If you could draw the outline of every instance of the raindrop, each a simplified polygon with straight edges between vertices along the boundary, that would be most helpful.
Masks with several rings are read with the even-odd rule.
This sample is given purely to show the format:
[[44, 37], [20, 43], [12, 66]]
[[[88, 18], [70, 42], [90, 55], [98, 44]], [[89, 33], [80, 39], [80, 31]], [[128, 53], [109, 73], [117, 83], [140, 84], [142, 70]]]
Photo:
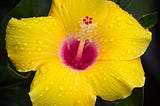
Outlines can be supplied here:
[[44, 96], [42, 95], [44, 94], [40, 94], [40, 97]]
[[40, 52], [42, 49], [40, 48], [36, 49]]
[[24, 48], [22, 47], [19, 49], [24, 50]]
[[50, 82], [51, 85], [53, 85], [53, 82]]
[[23, 23], [24, 27], [26, 24], [27, 23]]
[[77, 103], [80, 104], [81, 102], [81, 100], [78, 100]]
[[116, 19], [118, 21], [122, 20], [120, 19], [122, 18], [118, 16]]
[[32, 29], [30, 25], [28, 28], [31, 29]]
[[36, 23], [39, 21], [35, 20], [33, 21]]
[[134, 24], [133, 23], [133, 21], [132, 20], [128, 20], [127, 24], [128, 23], [130, 25]]
[[57, 106], [57, 104], [52, 105], [55, 106]]
[[48, 72], [48, 69], [45, 67], [44, 66], [41, 70], [42, 73], [44, 73]]
[[10, 36], [9, 40], [13, 40], [12, 36], [11, 38]]
[[29, 44], [25, 43], [23, 44], [26, 46]]
[[131, 52], [131, 50], [128, 50], [128, 54], [132, 53]]
[[135, 35], [137, 38], [139, 34], [137, 33]]
[[27, 53], [31, 55], [32, 53], [31, 52]]
[[101, 37], [100, 42], [103, 42], [104, 40], [104, 38], [102, 38]]
[[78, 81], [75, 81], [75, 86], [79, 85], [78, 84]]
[[108, 40], [111, 42], [113, 42], [115, 40], [112, 38]]
[[47, 85], [45, 88], [45, 91], [48, 91], [49, 89], [49, 87]]
[[59, 87], [60, 91], [63, 91], [65, 89], [63, 88], [65, 87], [61, 86]]
[[136, 45], [136, 42], [133, 42], [133, 45]]
[[105, 49], [102, 49], [102, 52], [105, 52]]
[[34, 86], [38, 84], [38, 81], [34, 81], [33, 84]]
[[41, 45], [43, 42], [40, 40], [37, 42]]
[[18, 40], [17, 44], [21, 44], [20, 40], [19, 42]]

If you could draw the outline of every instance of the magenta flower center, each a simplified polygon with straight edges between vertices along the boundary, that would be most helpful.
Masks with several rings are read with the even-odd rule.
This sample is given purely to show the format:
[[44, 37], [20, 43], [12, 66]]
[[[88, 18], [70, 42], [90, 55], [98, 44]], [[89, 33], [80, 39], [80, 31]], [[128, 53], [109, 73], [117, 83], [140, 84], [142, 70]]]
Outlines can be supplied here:
[[76, 70], [81, 71], [85, 70], [86, 69], [94, 63], [96, 58], [98, 54], [97, 47], [95, 43], [96, 42], [89, 42], [89, 40], [85, 40], [84, 43], [81, 43], [80, 39], [70, 38], [69, 40], [65, 40], [62, 45], [61, 54], [62, 59], [64, 64]]

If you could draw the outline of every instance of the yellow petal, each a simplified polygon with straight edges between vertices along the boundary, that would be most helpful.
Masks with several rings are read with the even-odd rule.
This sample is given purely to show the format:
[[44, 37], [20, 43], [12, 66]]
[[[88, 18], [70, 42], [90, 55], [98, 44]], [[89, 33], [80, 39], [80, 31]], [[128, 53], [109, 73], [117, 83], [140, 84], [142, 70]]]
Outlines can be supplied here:
[[87, 16], [91, 16], [93, 17], [100, 13], [104, 10], [106, 6], [106, 1], [108, 0], [53, 0], [49, 15], [54, 16], [60, 17], [59, 18], [63, 23], [68, 33], [74, 34], [78, 34], [79, 33], [81, 29], [80, 27], [80, 23], [81, 19], [86, 17]]
[[38, 68], [38, 69], [31, 85], [31, 89], [29, 95], [30, 95], [33, 106], [77, 106], [94, 106], [96, 100], [96, 96], [95, 96], [91, 87], [81, 78], [77, 72], [63, 65], [59, 59], [54, 59], [54, 60], [48, 63], [44, 64]]
[[64, 32], [63, 27], [60, 22], [56, 21], [58, 20], [52, 17], [40, 17], [38, 18], [28, 18], [19, 20], [14, 18], [11, 19], [7, 27], [6, 36], [6, 43], [8, 54], [10, 58], [16, 67], [19, 71], [24, 71], [35, 70], [37, 66], [38, 66], [44, 62], [49, 60], [56, 56], [59, 56], [59, 49], [62, 42], [66, 37], [65, 30]]
[[80, 74], [85, 77], [86, 77], [86, 81], [87, 79], [88, 81], [95, 91], [97, 95], [101, 97], [106, 100], [113, 100], [125, 98], [130, 95], [133, 89], [137, 87], [142, 87], [144, 84], [145, 80], [144, 73], [141, 63], [140, 59], [134, 59], [136, 60], [128, 61], [116, 61], [112, 60], [108, 61], [98, 61], [92, 66], [87, 70]]
[[148, 30], [143, 28], [130, 14], [120, 8], [118, 5], [111, 1], [103, 0], [54, 0], [50, 13], [51, 16], [56, 16], [61, 20], [64, 25], [67, 32], [73, 35], [79, 35], [82, 30], [80, 23], [81, 19], [85, 17], [86, 16], [91, 16], [93, 19], [93, 24], [97, 25], [95, 29], [96, 30], [93, 30], [91, 34], [91, 38], [96, 41], [99, 49], [99, 55], [98, 59], [112, 59], [129, 60], [134, 59], [141, 56], [146, 50], [151, 40], [151, 34]]
[[137, 20], [132, 17], [133, 16], [129, 14], [125, 11], [121, 9], [118, 5], [111, 1], [107, 1], [107, 6], [106, 11], [103, 11], [97, 18], [96, 16], [96, 20], [98, 23], [98, 27], [97, 32], [100, 33], [96, 36], [96, 40], [99, 48], [99, 59], [116, 59], [127, 60], [134, 59], [141, 56], [146, 50], [151, 40], [151, 32], [150, 32], [146, 29], [143, 28], [137, 21]]

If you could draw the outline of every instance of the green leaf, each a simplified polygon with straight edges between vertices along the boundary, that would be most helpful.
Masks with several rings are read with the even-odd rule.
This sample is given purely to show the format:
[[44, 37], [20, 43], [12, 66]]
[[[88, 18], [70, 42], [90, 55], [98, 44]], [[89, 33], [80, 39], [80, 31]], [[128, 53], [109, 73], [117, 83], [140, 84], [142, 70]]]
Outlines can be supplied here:
[[[146, 14], [151, 13], [155, 11], [157, 11], [157, 6], [158, 0], [157, 1], [153, 0], [155, 1], [151, 0], [146, 0], [148, 1], [144, 0], [130, 0], [129, 4], [125, 7], [123, 9], [130, 13], [131, 14], [137, 19], [140, 19], [138, 18]], [[119, 0], [122, 1], [126, 1], [124, 0]]]
[[53, 0], [9, 0], [7, 5], [5, 7], [4, 5], [5, 12], [4, 10], [3, 15], [0, 15], [0, 106], [31, 106], [32, 104], [29, 97], [28, 93], [30, 88], [30, 85], [34, 76], [35, 72], [31, 71], [33, 72], [22, 73], [17, 71], [16, 70], [13, 66], [9, 66], [10, 60], [8, 59], [5, 42], [6, 30], [7, 25], [9, 21], [12, 17], [21, 18], [35, 17], [42, 16], [47, 16], [51, 5], [51, 1]]
[[[33, 17], [42, 16], [47, 16], [51, 5], [52, 0], [10, 0], [7, 5], [12, 7], [8, 7], [8, 10], [7, 8], [5, 13], [4, 11], [5, 16], [1, 17], [2, 18], [0, 22], [0, 59], [1, 57], [0, 62], [0, 84], [3, 80], [7, 79], [10, 74], [15, 75], [18, 79], [18, 75], [20, 77], [24, 77], [22, 76], [21, 76], [19, 72], [18, 74], [16, 70], [14, 74], [13, 72], [15, 71], [10, 71], [12, 70], [8, 68], [8, 62], [9, 62], [8, 58], [5, 44], [6, 28], [8, 23], [10, 19], [10, 18], [14, 17], [19, 18]], [[16, 6], [14, 8], [13, 5], [14, 5]], [[12, 75], [11, 79], [13, 77]], [[14, 4], [16, 4], [17, 2], [17, 5]]]
[[32, 104], [30, 100], [30, 98], [27, 92], [23, 89], [19, 87], [11, 87], [13, 88], [1, 89], [0, 90], [0, 106], [32, 106]]
[[157, 20], [158, 12], [153, 12], [155, 13], [152, 13], [144, 15], [138, 19], [139, 23], [145, 28], [148, 29], [153, 27], [157, 22]]
[[112, 0], [122, 8], [126, 8], [128, 6], [131, 1], [132, 0]]
[[143, 106], [144, 92], [143, 93], [144, 89], [143, 91], [144, 88], [137, 88], [135, 89], [134, 89], [132, 94], [127, 98], [126, 99], [118, 100], [112, 103], [116, 106]]

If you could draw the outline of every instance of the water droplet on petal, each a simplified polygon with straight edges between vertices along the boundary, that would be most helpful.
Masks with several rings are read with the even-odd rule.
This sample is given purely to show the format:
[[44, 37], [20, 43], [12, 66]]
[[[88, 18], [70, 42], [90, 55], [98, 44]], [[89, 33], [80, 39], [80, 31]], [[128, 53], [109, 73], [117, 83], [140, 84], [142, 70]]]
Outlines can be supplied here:
[[24, 50], [24, 48], [22, 47], [19, 49]]
[[48, 91], [49, 89], [49, 87], [47, 85], [45, 88], [45, 91]]
[[128, 54], [132, 53], [130, 52], [132, 51], [128, 50]]
[[116, 20], [119, 21], [121, 20], [121, 17], [117, 17]]
[[53, 85], [53, 82], [50, 82], [51, 85]]
[[40, 44], [44, 43], [40, 40], [37, 42]]
[[113, 42], [115, 40], [112, 38], [108, 40], [111, 42]]
[[65, 89], [63, 88], [65, 87], [61, 86], [58, 88], [62, 91]]
[[132, 26], [133, 22], [132, 20], [128, 20], [127, 22], [130, 26], [131, 24]]
[[38, 84], [38, 81], [34, 81], [33, 84], [34, 86]]
[[42, 49], [40, 48], [39, 48], [37, 49], [39, 53]]
[[135, 43], [137, 42], [133, 42], [133, 45], [137, 44]]
[[26, 24], [27, 23], [23, 23], [24, 27]]
[[77, 103], [80, 104], [81, 102], [81, 100], [77, 100]]
[[48, 72], [48, 69], [46, 67], [42, 67], [41, 70], [42, 73], [44, 73]]
[[32, 27], [31, 26], [28, 27], [31, 31]]
[[40, 94], [40, 97], [44, 96], [42, 95], [44, 94]]
[[25, 43], [23, 44], [26, 46], [29, 44]]

